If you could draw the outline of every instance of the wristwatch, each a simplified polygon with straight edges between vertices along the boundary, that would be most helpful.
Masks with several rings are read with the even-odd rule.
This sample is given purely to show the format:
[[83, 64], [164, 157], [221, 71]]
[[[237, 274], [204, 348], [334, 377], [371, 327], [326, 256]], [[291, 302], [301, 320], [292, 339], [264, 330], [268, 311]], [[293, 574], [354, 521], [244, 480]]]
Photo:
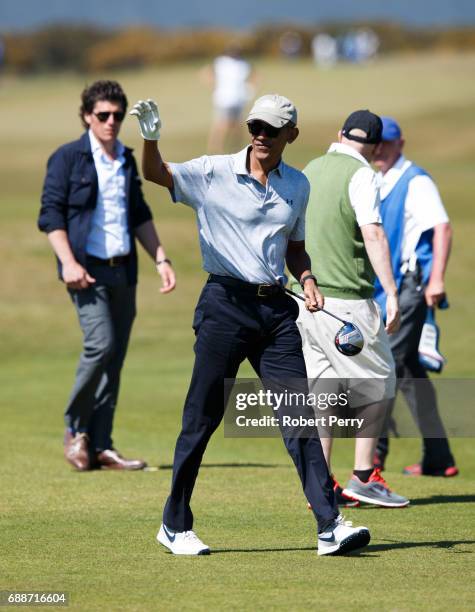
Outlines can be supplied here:
[[300, 284], [303, 290], [306, 280], [311, 279], [313, 279], [316, 285], [318, 284], [316, 276], [312, 274], [307, 274], [309, 275], [305, 275], [304, 277], [300, 279]]

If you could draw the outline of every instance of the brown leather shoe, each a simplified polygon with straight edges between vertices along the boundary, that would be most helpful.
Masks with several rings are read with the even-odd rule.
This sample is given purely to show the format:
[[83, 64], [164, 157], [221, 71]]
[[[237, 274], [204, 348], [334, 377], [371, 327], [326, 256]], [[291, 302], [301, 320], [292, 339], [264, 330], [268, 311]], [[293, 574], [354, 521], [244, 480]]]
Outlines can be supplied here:
[[86, 433], [78, 433], [74, 436], [69, 432], [67, 431], [64, 438], [64, 454], [67, 461], [75, 468], [80, 471], [86, 471], [90, 469], [90, 463], [88, 445], [88, 438]]
[[141, 460], [135, 459], [127, 459], [120, 455], [120, 453], [115, 449], [107, 449], [97, 454], [96, 459], [98, 465], [100, 469], [117, 470], [143, 470], [147, 465], [147, 463]]

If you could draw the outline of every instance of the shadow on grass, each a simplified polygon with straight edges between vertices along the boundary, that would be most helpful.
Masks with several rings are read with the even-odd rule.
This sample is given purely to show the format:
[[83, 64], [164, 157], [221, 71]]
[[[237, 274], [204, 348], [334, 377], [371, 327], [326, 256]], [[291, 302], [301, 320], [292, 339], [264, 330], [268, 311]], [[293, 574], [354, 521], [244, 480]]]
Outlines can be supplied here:
[[[426, 548], [443, 549], [447, 550], [452, 549], [456, 546], [461, 545], [468, 545], [475, 544], [475, 540], [446, 540], [438, 541], [416, 542], [401, 542], [386, 540], [389, 543], [375, 544], [371, 544], [361, 552], [365, 553], [381, 552], [385, 551], [406, 549], [419, 548]], [[452, 552], [463, 553], [471, 553], [471, 551], [454, 551]]]
[[[475, 495], [435, 495], [430, 497], [411, 499], [409, 506], [397, 509], [400, 510], [410, 510], [411, 507], [418, 506], [437, 504], [464, 503], [475, 503]], [[383, 510], [395, 510], [392, 508], [387, 508], [373, 504], [368, 504], [363, 502], [357, 512], [368, 510], [378, 511]]]
[[233, 553], [257, 553], [280, 552], [285, 552], [308, 551], [316, 551], [316, 545], [312, 546], [302, 547], [291, 547], [269, 548], [264, 547], [262, 548], [238, 548], [234, 549], [230, 548], [218, 549], [212, 548], [211, 552], [212, 554]]
[[[344, 556], [372, 557], [379, 556], [371, 553], [405, 549], [418, 548], [453, 549], [455, 546], [475, 544], [475, 540], [466, 540], [415, 542], [400, 542], [387, 540], [388, 543], [376, 544], [370, 544], [366, 547], [343, 555]], [[255, 548], [217, 549], [212, 549], [212, 554], [233, 553], [258, 553], [281, 552], [287, 552], [306, 551], [311, 550], [316, 551], [316, 546], [309, 546], [307, 547]], [[457, 551], [452, 551], [458, 553], [471, 553], [471, 551]]]
[[[229, 463], [207, 463], [201, 464], [200, 469], [207, 468], [288, 468], [292, 466], [285, 464], [254, 463], [239, 463], [231, 462]], [[158, 468], [160, 470], [172, 470], [173, 468], [172, 464], [159, 465]]]
[[411, 500], [411, 506], [424, 505], [438, 504], [453, 503], [475, 503], [475, 495], [435, 495], [430, 497], [422, 498]]

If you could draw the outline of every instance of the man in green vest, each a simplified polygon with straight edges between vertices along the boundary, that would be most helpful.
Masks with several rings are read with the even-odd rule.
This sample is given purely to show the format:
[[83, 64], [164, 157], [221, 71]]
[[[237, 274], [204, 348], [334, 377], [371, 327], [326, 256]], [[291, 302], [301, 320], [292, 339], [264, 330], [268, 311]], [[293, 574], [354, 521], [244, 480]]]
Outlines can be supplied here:
[[[373, 468], [373, 457], [388, 400], [395, 395], [395, 369], [387, 334], [396, 331], [399, 326], [398, 294], [392, 272], [388, 245], [379, 214], [379, 192], [376, 175], [369, 165], [382, 138], [382, 123], [379, 117], [367, 110], [360, 110], [349, 115], [338, 135], [338, 142], [332, 144], [326, 154], [310, 162], [304, 171], [312, 187], [307, 210], [305, 242], [328, 310], [358, 326], [365, 339], [364, 349], [358, 355], [350, 357], [341, 354], [335, 347], [334, 338], [341, 324], [321, 312], [312, 314], [300, 305], [299, 326], [308, 376], [315, 392], [346, 390], [351, 415], [364, 418], [364, 427], [356, 433], [354, 472], [344, 490], [334, 478], [334, 489], [341, 506], [356, 506], [360, 501], [386, 507], [405, 507], [410, 501], [392, 492], [378, 470]], [[379, 278], [386, 294], [387, 319], [385, 326], [379, 308], [373, 299], [375, 272]], [[320, 433], [325, 456], [331, 473], [332, 432], [328, 430]]]

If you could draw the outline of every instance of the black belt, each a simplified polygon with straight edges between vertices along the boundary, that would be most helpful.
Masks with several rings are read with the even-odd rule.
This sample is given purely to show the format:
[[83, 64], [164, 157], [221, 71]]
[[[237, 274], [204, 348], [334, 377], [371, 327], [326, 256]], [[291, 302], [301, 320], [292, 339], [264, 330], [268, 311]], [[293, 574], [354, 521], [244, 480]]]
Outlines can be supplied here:
[[248, 293], [258, 297], [268, 297], [277, 295], [283, 292], [283, 288], [281, 285], [269, 284], [255, 284], [231, 277], [212, 274], [210, 274], [208, 278], [208, 282], [216, 282], [226, 286], [229, 286]]
[[116, 267], [124, 265], [128, 262], [130, 256], [128, 255], [121, 256], [117, 256], [106, 259], [99, 258], [91, 255], [87, 255], [87, 260], [95, 265], [105, 266], [112, 267]]

